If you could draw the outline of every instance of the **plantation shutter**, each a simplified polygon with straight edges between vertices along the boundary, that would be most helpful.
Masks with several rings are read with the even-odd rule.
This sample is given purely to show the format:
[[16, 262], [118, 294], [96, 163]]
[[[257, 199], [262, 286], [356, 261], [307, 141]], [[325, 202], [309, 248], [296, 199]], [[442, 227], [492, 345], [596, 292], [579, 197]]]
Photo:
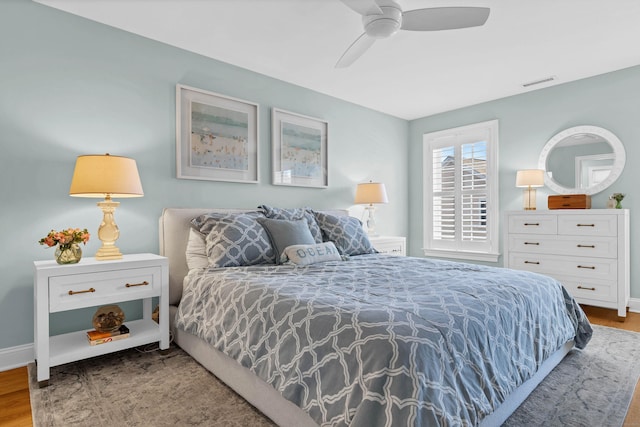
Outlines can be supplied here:
[[491, 252], [495, 245], [497, 224], [493, 224], [497, 219], [497, 215], [491, 215], [489, 211], [492, 201], [491, 184], [498, 179], [488, 179], [488, 173], [496, 171], [495, 158], [491, 151], [491, 134], [487, 128], [454, 132], [429, 139], [425, 138], [427, 153], [425, 153], [426, 186], [431, 190], [425, 193], [425, 215], [430, 215], [430, 221], [426, 221], [425, 236], [428, 250], [468, 251], [475, 252]]

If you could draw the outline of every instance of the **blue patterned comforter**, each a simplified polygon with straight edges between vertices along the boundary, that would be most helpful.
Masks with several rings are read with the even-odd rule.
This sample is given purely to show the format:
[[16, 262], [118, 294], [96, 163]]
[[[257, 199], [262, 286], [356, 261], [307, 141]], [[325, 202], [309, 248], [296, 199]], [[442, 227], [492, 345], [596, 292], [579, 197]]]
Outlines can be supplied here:
[[185, 281], [183, 295], [177, 315], [177, 327], [202, 338], [252, 371], [305, 411], [320, 425], [345, 426], [403, 426], [476, 425], [502, 403], [511, 392], [534, 374], [542, 362], [566, 342], [573, 339], [578, 348], [584, 348], [591, 336], [591, 328], [582, 310], [561, 285], [552, 278], [528, 272], [421, 258], [363, 255], [346, 260], [305, 266], [281, 265], [241, 267], [192, 272]]

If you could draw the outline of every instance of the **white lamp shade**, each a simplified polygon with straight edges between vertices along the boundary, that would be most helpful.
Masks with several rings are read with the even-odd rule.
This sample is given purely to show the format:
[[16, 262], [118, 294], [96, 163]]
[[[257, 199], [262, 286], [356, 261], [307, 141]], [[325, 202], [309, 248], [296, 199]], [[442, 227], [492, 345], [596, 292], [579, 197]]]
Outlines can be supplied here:
[[378, 183], [371, 182], [365, 183], [358, 184], [356, 191], [355, 198], [355, 204], [371, 204], [388, 203], [388, 199], [385, 186], [383, 183]]
[[104, 155], [84, 155], [77, 158], [69, 194], [76, 197], [103, 198], [107, 196], [118, 198], [143, 197], [143, 191], [135, 160], [128, 158], [106, 154]]
[[544, 187], [544, 175], [545, 171], [540, 169], [530, 169], [528, 170], [523, 170], [517, 171], [516, 180], [516, 187]]

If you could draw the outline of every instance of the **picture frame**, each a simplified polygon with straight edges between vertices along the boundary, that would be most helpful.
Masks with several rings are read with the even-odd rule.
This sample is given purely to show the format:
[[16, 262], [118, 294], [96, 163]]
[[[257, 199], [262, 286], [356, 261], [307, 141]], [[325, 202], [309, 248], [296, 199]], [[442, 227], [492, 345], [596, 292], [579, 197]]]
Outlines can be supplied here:
[[272, 108], [272, 185], [297, 186], [319, 188], [328, 188], [328, 122], [323, 120], [275, 108]]
[[178, 179], [185, 179], [253, 183], [259, 183], [259, 163], [258, 120], [259, 108], [258, 104], [208, 91], [178, 84], [176, 88], [176, 173]]

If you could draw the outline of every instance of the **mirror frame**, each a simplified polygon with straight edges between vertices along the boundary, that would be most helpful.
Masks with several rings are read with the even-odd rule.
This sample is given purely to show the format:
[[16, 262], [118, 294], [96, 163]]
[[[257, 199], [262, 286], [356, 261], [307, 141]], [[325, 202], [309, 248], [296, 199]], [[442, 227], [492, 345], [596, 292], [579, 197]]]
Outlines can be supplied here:
[[[557, 193], [562, 194], [584, 194], [591, 195], [596, 194], [604, 190], [613, 184], [619, 177], [623, 171], [626, 160], [626, 153], [623, 145], [619, 138], [609, 131], [601, 127], [584, 125], [573, 127], [562, 131], [553, 136], [546, 144], [541, 151], [538, 163], [538, 168], [545, 171], [544, 178], [546, 186]], [[570, 136], [584, 133], [594, 134], [599, 136], [609, 143], [612, 147], [615, 158], [610, 174], [601, 182], [589, 188], [583, 189], [566, 187], [560, 184], [548, 175], [546, 167], [547, 160], [550, 153], [561, 141]]]

